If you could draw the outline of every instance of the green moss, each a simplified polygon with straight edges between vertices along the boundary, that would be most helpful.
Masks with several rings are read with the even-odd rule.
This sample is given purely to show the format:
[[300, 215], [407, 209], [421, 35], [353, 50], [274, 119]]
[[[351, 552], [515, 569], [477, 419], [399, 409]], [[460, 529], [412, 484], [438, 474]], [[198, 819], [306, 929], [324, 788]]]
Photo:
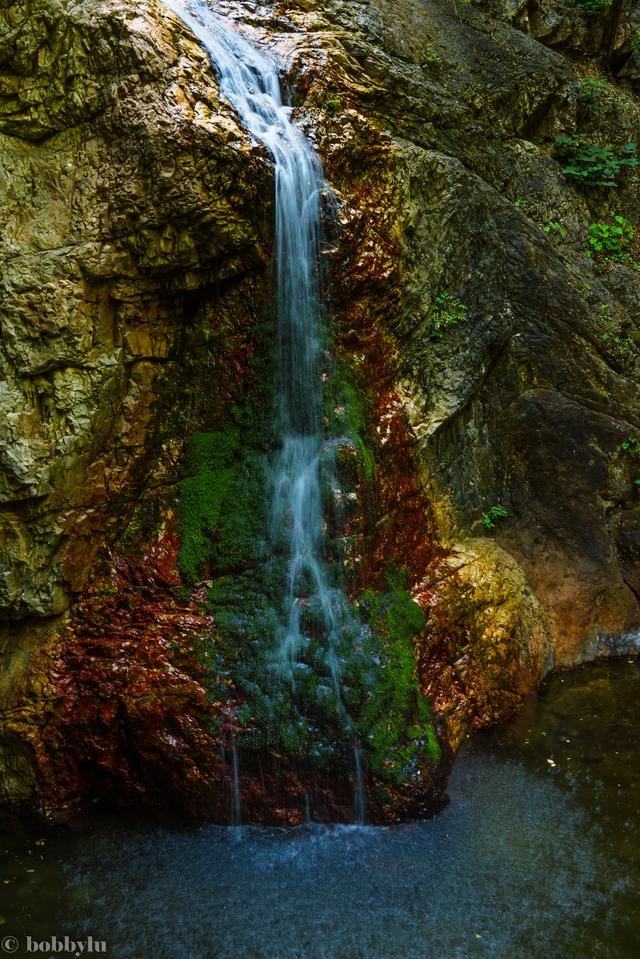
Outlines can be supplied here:
[[440, 752], [428, 701], [420, 692], [413, 639], [424, 627], [424, 613], [398, 582], [405, 578], [399, 570], [387, 593], [363, 592], [352, 619], [346, 613], [333, 645], [340, 666], [341, 696], [337, 697], [331, 674], [326, 637], [318, 625], [319, 613], [312, 602], [303, 612], [303, 629], [308, 641], [300, 652], [293, 684], [281, 675], [273, 660], [286, 612], [281, 607], [287, 566], [285, 557], [270, 556], [257, 568], [216, 578], [210, 594], [210, 608], [216, 620], [216, 639], [213, 653], [211, 695], [216, 700], [232, 699], [240, 704], [235, 718], [242, 729], [243, 755], [250, 766], [270, 755], [287, 755], [302, 768], [331, 769], [335, 774], [350, 774], [353, 738], [359, 736], [366, 765], [377, 780], [398, 786], [419, 780], [425, 765], [439, 762]]
[[353, 442], [356, 452], [359, 469], [365, 484], [373, 484], [375, 473], [375, 464], [372, 447], [369, 438], [369, 419], [367, 399], [357, 387], [352, 373], [346, 361], [339, 361], [331, 374], [325, 387], [325, 403], [328, 435], [346, 436]]
[[[267, 559], [260, 567], [242, 574], [224, 576], [214, 582], [209, 600], [217, 625], [212, 696], [217, 699], [233, 697], [241, 704], [235, 717], [242, 730], [243, 753], [250, 765], [252, 753], [255, 761], [268, 761], [269, 753], [286, 754], [297, 762], [319, 768], [334, 762], [346, 746], [338, 741], [344, 736], [343, 721], [333, 690], [320, 636], [317, 643], [311, 642], [303, 657], [294, 684], [289, 684], [276, 667], [274, 656], [284, 618], [281, 597], [284, 591], [286, 564], [282, 558], [274, 556]], [[328, 688], [329, 696], [323, 698], [322, 687]]]
[[[194, 583], [206, 573], [214, 579], [208, 602], [215, 624], [214, 636], [200, 648], [200, 657], [208, 672], [208, 694], [213, 702], [232, 704], [241, 733], [244, 769], [255, 771], [269, 763], [289, 762], [301, 769], [322, 769], [343, 777], [352, 774], [354, 738], [361, 740], [364, 763], [379, 783], [392, 789], [410, 782], [419, 783], [424, 765], [439, 761], [439, 749], [429, 706], [418, 685], [414, 638], [424, 626], [424, 615], [406, 590], [406, 574], [389, 567], [385, 593], [364, 592], [355, 608], [344, 597], [336, 603], [338, 626], [330, 648], [318, 602], [311, 597], [301, 610], [304, 645], [297, 657], [293, 681], [277, 667], [276, 658], [288, 612], [285, 608], [288, 544], [271, 542], [268, 535], [268, 465], [271, 454], [272, 366], [267, 345], [256, 351], [252, 387], [243, 399], [234, 398], [223, 408], [225, 427], [194, 432], [187, 438], [179, 493], [178, 530], [181, 541], [179, 568], [186, 582]], [[375, 472], [367, 398], [358, 389], [347, 363], [338, 363], [325, 384], [326, 435], [350, 439], [336, 452], [336, 467], [344, 492], [374, 482]], [[330, 529], [326, 572], [338, 597], [349, 562], [347, 542]], [[339, 662], [340, 691], [335, 690], [332, 657]], [[332, 463], [327, 469], [327, 505], [331, 502]], [[344, 518], [334, 525], [341, 530]]]
[[[208, 564], [214, 576], [241, 569], [261, 561], [266, 554], [266, 509], [265, 496], [266, 462], [272, 442], [271, 427], [273, 405], [273, 332], [271, 324], [265, 320], [255, 331], [255, 352], [247, 379], [250, 385], [243, 397], [234, 396], [209, 411], [207, 419], [214, 422], [218, 428], [193, 433], [187, 437], [179, 487], [178, 532], [181, 542], [178, 566], [185, 581], [192, 584], [201, 578]], [[215, 375], [210, 390], [216, 396]]]
[[263, 455], [253, 450], [240, 452], [237, 430], [226, 433], [214, 432], [188, 437], [185, 467], [189, 474], [182, 479], [179, 488], [180, 503], [178, 529], [181, 541], [178, 565], [184, 578], [193, 584], [201, 576], [206, 563], [210, 561], [216, 573], [223, 573], [250, 565], [264, 558], [268, 549], [267, 545], [264, 496], [265, 466]]
[[186, 439], [184, 469], [186, 474], [179, 484], [179, 500], [178, 531], [181, 542], [178, 566], [185, 580], [193, 583], [201, 576], [205, 564], [212, 554], [224, 503], [232, 487], [235, 474], [235, 459], [239, 444], [238, 430], [232, 429], [225, 432], [218, 431], [194, 434]]
[[434, 724], [431, 721], [426, 728], [427, 748], [433, 763], [437, 765], [440, 761], [441, 757], [441, 748], [437, 738], [436, 732]]
[[377, 594], [370, 590], [362, 594], [359, 603], [361, 617], [366, 625], [362, 651], [364, 662], [368, 664], [361, 688], [366, 692], [357, 705], [358, 725], [366, 745], [370, 767], [374, 773], [399, 785], [415, 778], [427, 756], [435, 764], [439, 761], [440, 753], [429, 704], [420, 689], [416, 666], [414, 639], [424, 626], [424, 613], [403, 588], [393, 585], [387, 593]]
[[[354, 609], [345, 599], [337, 604], [339, 624], [329, 650], [320, 607], [313, 599], [303, 606], [301, 629], [307, 640], [299, 653], [292, 683], [277, 667], [275, 659], [287, 613], [284, 604], [288, 560], [287, 545], [269, 543], [267, 532], [266, 462], [258, 432], [250, 433], [251, 416], [246, 409], [234, 411], [234, 426], [222, 431], [195, 434], [187, 440], [184, 476], [180, 486], [181, 571], [193, 582], [208, 563], [214, 579], [208, 602], [216, 624], [215, 640], [202, 656], [210, 671], [209, 694], [213, 701], [228, 701], [236, 705], [236, 720], [242, 731], [243, 761], [249, 769], [269, 761], [268, 757], [287, 757], [300, 768], [324, 769], [346, 777], [352, 772], [354, 736], [361, 741], [365, 765], [380, 783], [395, 787], [411, 782], [419, 783], [425, 764], [438, 763], [440, 752], [427, 699], [420, 693], [413, 639], [424, 627], [424, 614], [406, 590], [406, 573], [392, 566], [386, 570], [387, 592], [366, 591]], [[344, 367], [331, 396], [342, 426], [338, 433], [350, 435], [357, 447], [358, 473], [369, 480], [373, 477], [373, 456], [365, 442], [367, 423], [366, 404]], [[344, 569], [343, 544], [337, 543], [326, 570], [339, 590]], [[340, 694], [335, 689], [330, 655], [340, 663]]]
[[369, 484], [373, 482], [375, 467], [373, 453], [368, 438], [368, 421], [364, 398], [357, 388], [350, 372], [346, 366], [342, 374], [342, 387], [345, 399], [350, 436], [355, 440], [362, 467], [365, 480]]

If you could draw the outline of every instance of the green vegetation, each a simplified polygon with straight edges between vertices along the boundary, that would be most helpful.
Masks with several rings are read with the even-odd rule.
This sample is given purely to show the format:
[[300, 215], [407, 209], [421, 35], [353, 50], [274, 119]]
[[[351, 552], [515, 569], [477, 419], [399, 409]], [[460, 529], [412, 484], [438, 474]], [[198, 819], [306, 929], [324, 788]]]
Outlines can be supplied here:
[[399, 584], [391, 581], [387, 592], [379, 594], [367, 589], [361, 596], [358, 605], [364, 625], [360, 657], [353, 664], [353, 677], [360, 679], [350, 692], [349, 705], [353, 707], [369, 758], [370, 768], [378, 777], [390, 779], [399, 785], [410, 780], [419, 769], [420, 755], [425, 753], [436, 764], [440, 758], [440, 748], [436, 737], [429, 703], [420, 691], [416, 668], [416, 657], [413, 639], [425, 625], [424, 613]]
[[[384, 592], [366, 591], [353, 605], [337, 596], [345, 576], [344, 536], [327, 532], [327, 572], [335, 592], [336, 631], [329, 645], [319, 600], [311, 588], [298, 607], [304, 644], [295, 657], [292, 677], [276, 658], [289, 612], [285, 605], [288, 558], [288, 543], [274, 543], [268, 533], [267, 498], [269, 438], [265, 425], [270, 409], [263, 390], [257, 390], [227, 412], [226, 428], [197, 432], [187, 438], [179, 491], [178, 530], [182, 541], [178, 564], [185, 581], [193, 584], [205, 576], [213, 580], [207, 603], [215, 623], [215, 634], [200, 648], [200, 657], [207, 670], [207, 696], [221, 707], [218, 734], [233, 713], [247, 772], [283, 763], [346, 777], [352, 774], [354, 741], [359, 740], [365, 765], [383, 791], [411, 782], [420, 783], [421, 769], [439, 759], [439, 747], [429, 706], [418, 685], [414, 638], [424, 626], [424, 614], [405, 589], [402, 574], [389, 572]], [[327, 431], [351, 439], [336, 463], [344, 487], [373, 480], [374, 462], [368, 435], [368, 407], [346, 363], [339, 363], [329, 377], [325, 391]], [[341, 665], [339, 690], [335, 680], [335, 661]]]
[[[620, 451], [634, 459], [640, 459], [640, 439], [636, 437], [629, 437], [620, 443]], [[634, 486], [640, 487], [640, 478], [635, 478], [633, 481]]]
[[525, 213], [533, 218], [540, 208], [540, 204], [536, 201], [529, 200], [528, 198], [522, 197], [517, 197], [514, 201], [514, 205], [518, 208], [524, 210]]
[[425, 45], [423, 52], [423, 57], [422, 66], [426, 67], [430, 65], [438, 65], [442, 63], [442, 58], [436, 49], [430, 43]]
[[620, 443], [620, 450], [630, 456], [636, 458], [640, 458], [640, 440], [636, 437], [629, 437]]
[[[202, 381], [196, 385], [212, 399], [197, 422], [214, 423], [216, 428], [191, 432], [187, 428], [178, 494], [177, 529], [181, 544], [178, 560], [178, 567], [185, 583], [192, 585], [205, 576], [220, 575], [260, 563], [268, 551], [266, 529], [265, 480], [267, 459], [273, 442], [271, 434], [271, 412], [273, 408], [273, 327], [266, 319], [255, 328], [255, 355], [246, 374], [249, 385], [242, 396], [219, 386], [220, 372], [215, 368], [211, 370], [211, 382]], [[230, 350], [224, 340], [211, 343], [211, 352], [215, 357], [214, 348]]]
[[517, 197], [514, 201], [514, 205], [525, 213], [527, 217], [539, 224], [540, 227], [549, 238], [553, 242], [563, 239], [567, 236], [567, 230], [563, 224], [558, 221], [548, 218], [544, 218], [545, 212], [540, 203], [523, 197]]
[[[367, 485], [373, 481], [375, 470], [374, 456], [368, 436], [367, 422], [368, 418], [367, 399], [358, 388], [351, 370], [345, 361], [338, 361], [325, 386], [326, 431], [328, 435], [346, 436], [353, 442], [357, 456], [356, 466]], [[358, 480], [354, 475], [353, 480]]]
[[601, 110], [601, 103], [603, 95], [607, 88], [605, 83], [595, 78], [588, 78], [578, 84], [576, 88], [578, 104], [587, 114], [597, 115]]
[[611, 258], [623, 260], [629, 257], [629, 248], [635, 239], [636, 231], [629, 221], [620, 215], [615, 215], [612, 223], [595, 223], [591, 225], [589, 237], [589, 255], [599, 254], [607, 259]]
[[181, 541], [179, 568], [182, 575], [189, 582], [195, 582], [202, 573], [203, 568], [212, 551], [213, 540], [216, 534], [222, 506], [228, 492], [233, 471], [231, 462], [238, 448], [238, 432], [230, 430], [227, 434], [219, 432], [194, 434], [186, 439], [184, 470], [186, 474], [179, 486], [180, 508], [178, 531]]
[[443, 338], [447, 329], [465, 320], [469, 314], [467, 306], [448, 292], [441, 292], [435, 298], [430, 317], [430, 338]]
[[562, 238], [566, 237], [567, 233], [566, 229], [559, 222], [547, 220], [542, 225], [543, 231], [552, 238]]
[[[267, 754], [287, 754], [301, 767], [350, 774], [354, 736], [360, 740], [367, 767], [378, 779], [398, 786], [414, 779], [425, 762], [438, 762], [440, 753], [429, 704], [419, 689], [413, 640], [425, 624], [423, 612], [397, 580], [389, 582], [389, 591], [379, 594], [367, 589], [360, 597], [352, 614], [345, 610], [330, 651], [321, 627], [320, 607], [312, 601], [301, 608], [302, 627], [309, 642], [299, 652], [292, 683], [278, 668], [274, 656], [284, 616], [280, 601], [286, 565], [281, 557], [271, 557], [257, 570], [217, 578], [208, 599], [218, 628], [212, 661], [213, 677], [209, 694], [215, 701], [237, 701], [236, 722], [241, 731], [244, 761], [264, 762]], [[332, 671], [332, 655], [340, 662], [340, 697], [336, 693]]]
[[633, 156], [637, 147], [633, 142], [625, 145], [599, 145], [586, 142], [586, 134], [576, 134], [575, 136], [557, 135], [555, 142], [556, 154], [559, 159], [567, 164], [563, 169], [563, 173], [584, 185], [594, 187], [615, 187], [622, 167], [636, 167], [639, 161]]
[[482, 518], [483, 526], [487, 529], [491, 529], [495, 528], [496, 520], [504, 518], [508, 516], [508, 510], [500, 504], [492, 505], [489, 510], [483, 514]]
[[598, 320], [602, 326], [603, 330], [600, 335], [601, 342], [607, 351], [615, 360], [620, 361], [624, 360], [631, 349], [633, 344], [630, 338], [623, 334], [623, 330], [620, 323], [613, 318], [610, 313], [610, 306], [604, 303], [598, 315]]
[[256, 451], [240, 452], [240, 434], [237, 428], [231, 427], [227, 430], [194, 434], [186, 439], [184, 475], [179, 487], [180, 503], [178, 529], [181, 542], [178, 565], [185, 582], [194, 583], [202, 576], [207, 561], [214, 558], [217, 572], [224, 572], [262, 559], [267, 550], [263, 526], [264, 460]]
[[608, 10], [612, 4], [612, 0], [577, 0], [578, 6], [583, 9], [587, 16], [595, 16]]

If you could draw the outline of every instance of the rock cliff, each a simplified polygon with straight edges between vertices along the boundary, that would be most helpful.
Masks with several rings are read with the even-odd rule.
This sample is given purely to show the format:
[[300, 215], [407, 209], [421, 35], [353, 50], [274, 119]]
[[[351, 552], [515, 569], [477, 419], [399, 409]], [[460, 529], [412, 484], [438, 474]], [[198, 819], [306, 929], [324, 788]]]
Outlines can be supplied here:
[[[299, 121], [323, 158], [337, 204], [331, 271], [336, 348], [364, 452], [352, 483], [358, 508], [350, 523], [352, 591], [383, 590], [389, 561], [402, 570], [408, 590], [427, 615], [415, 643], [421, 683], [431, 702], [441, 747], [448, 758], [469, 729], [507, 717], [549, 669], [638, 644], [640, 583], [640, 450], [638, 173], [632, 164], [616, 167], [616, 186], [587, 186], [568, 173], [555, 139], [605, 147], [619, 160], [640, 129], [640, 20], [634, 3], [591, 17], [573, 0], [457, 2], [453, 0], [299, 0], [291, 3], [216, 3], [215, 7], [281, 60]], [[228, 569], [252, 569], [259, 560], [239, 544], [246, 523], [184, 515], [202, 454], [190, 439], [233, 426], [236, 445], [267, 400], [259, 358], [269, 349], [263, 318], [268, 297], [273, 184], [268, 158], [246, 136], [219, 95], [208, 60], [176, 18], [155, 1], [143, 7], [125, 0], [0, 0], [0, 303], [2, 386], [0, 569], [1, 669], [0, 797], [10, 806], [57, 809], [103, 795], [119, 801], [166, 802], [224, 820], [228, 769], [210, 717], [219, 707], [207, 686], [206, 638], [219, 627], [206, 593]], [[259, 819], [296, 820], [301, 786], [250, 783], [244, 797]], [[599, 250], [589, 241], [623, 221], [623, 245]], [[319, 787], [328, 810], [345, 810], [349, 800], [324, 780]], [[441, 788], [447, 760], [433, 774], [434, 797]], [[223, 472], [214, 456], [206, 467], [212, 483]]]
[[[270, 253], [271, 170], [240, 129], [229, 108], [221, 104], [206, 55], [155, 5], [141, 12], [138, 4], [41, 2], [30, 4], [3, 4], [0, 79], [2, 214], [2, 389], [1, 490], [2, 500], [0, 592], [3, 642], [2, 695], [6, 719], [2, 741], [8, 760], [2, 788], [7, 799], [33, 795], [33, 755], [43, 776], [43, 736], [51, 752], [64, 751], [64, 742], [45, 730], [47, 716], [73, 697], [68, 685], [56, 691], [56, 678], [68, 672], [69, 637], [59, 645], [72, 602], [83, 594], [99, 551], [110, 551], [140, 499], [155, 507], [174, 475], [182, 437], [228, 387], [226, 371], [248, 354], [254, 313], [245, 303], [257, 304], [266, 296], [265, 269]], [[223, 369], [213, 390], [203, 388], [219, 367]], [[48, 789], [61, 784], [62, 774], [52, 773]]]

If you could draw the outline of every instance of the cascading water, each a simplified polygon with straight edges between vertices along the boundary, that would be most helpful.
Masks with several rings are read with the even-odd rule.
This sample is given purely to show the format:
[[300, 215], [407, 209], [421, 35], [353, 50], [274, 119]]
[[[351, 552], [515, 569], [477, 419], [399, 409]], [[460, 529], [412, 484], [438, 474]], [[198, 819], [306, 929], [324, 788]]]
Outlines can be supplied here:
[[323, 633], [325, 665], [343, 727], [354, 741], [355, 819], [365, 819], [366, 803], [361, 758], [355, 727], [342, 700], [338, 648], [341, 631], [353, 629], [353, 616], [343, 592], [330, 584], [323, 560], [324, 524], [321, 484], [322, 463], [333, 458], [335, 443], [325, 443], [322, 434], [322, 373], [320, 360], [325, 329], [319, 279], [322, 196], [325, 186], [321, 163], [307, 140], [291, 121], [290, 108], [283, 103], [275, 64], [214, 14], [203, 0], [163, 0], [201, 41], [218, 73], [221, 92], [238, 113], [247, 130], [270, 151], [275, 163], [276, 194], [277, 388], [276, 432], [279, 448], [273, 471], [273, 502], [271, 512], [271, 536], [275, 547], [283, 548], [288, 558], [285, 615], [269, 666], [295, 688], [297, 674], [309, 668], [300, 658], [311, 642], [303, 627], [303, 611], [313, 606], [316, 616], [316, 629]]

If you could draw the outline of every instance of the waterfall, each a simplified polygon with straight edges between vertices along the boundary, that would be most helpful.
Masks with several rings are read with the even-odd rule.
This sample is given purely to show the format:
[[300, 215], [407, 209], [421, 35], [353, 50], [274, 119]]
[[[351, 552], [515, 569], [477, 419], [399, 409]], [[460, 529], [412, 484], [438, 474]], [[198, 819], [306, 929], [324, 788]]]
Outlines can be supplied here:
[[[304, 611], [314, 606], [317, 628], [324, 635], [324, 664], [343, 726], [356, 742], [356, 731], [342, 701], [338, 647], [341, 631], [354, 628], [350, 608], [343, 593], [330, 584], [323, 557], [325, 535], [321, 483], [323, 461], [330, 466], [336, 443], [324, 441], [322, 430], [323, 397], [321, 361], [325, 327], [319, 277], [322, 201], [325, 185], [321, 162], [309, 143], [291, 119], [291, 109], [283, 103], [276, 65], [209, 9], [204, 0], [164, 0], [166, 6], [175, 12], [205, 48], [217, 72], [221, 95], [234, 107], [248, 132], [267, 148], [274, 160], [276, 193], [275, 255], [277, 326], [277, 408], [274, 412], [278, 450], [273, 469], [273, 499], [271, 511], [271, 536], [274, 546], [284, 549], [288, 560], [284, 621], [277, 636], [270, 666], [294, 687], [297, 672], [309, 668], [300, 658], [311, 642], [304, 629]], [[360, 747], [354, 745], [355, 815], [360, 822], [366, 817]]]

